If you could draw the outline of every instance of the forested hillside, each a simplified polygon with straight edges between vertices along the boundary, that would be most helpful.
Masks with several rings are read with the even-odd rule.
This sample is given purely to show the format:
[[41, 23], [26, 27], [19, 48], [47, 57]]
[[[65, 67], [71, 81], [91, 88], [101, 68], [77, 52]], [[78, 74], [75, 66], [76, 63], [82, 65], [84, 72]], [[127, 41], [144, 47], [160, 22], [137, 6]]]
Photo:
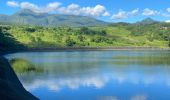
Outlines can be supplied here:
[[117, 23], [111, 24], [107, 26], [85, 27], [53, 27], [48, 27], [25, 25], [20, 26], [12, 25], [1, 25], [0, 30], [1, 40], [0, 38], [1, 47], [7, 46], [14, 47], [20, 47], [22, 43], [22, 45], [27, 48], [51, 48], [72, 47], [106, 47], [125, 46], [132, 47], [136, 46], [145, 47], [162, 47], [160, 48], [169, 47], [170, 45], [170, 24], [168, 23], [164, 23], [159, 22], [155, 23], [151, 23], [147, 24], [143, 23], [142, 24], [138, 23], [131, 24], [127, 23]]

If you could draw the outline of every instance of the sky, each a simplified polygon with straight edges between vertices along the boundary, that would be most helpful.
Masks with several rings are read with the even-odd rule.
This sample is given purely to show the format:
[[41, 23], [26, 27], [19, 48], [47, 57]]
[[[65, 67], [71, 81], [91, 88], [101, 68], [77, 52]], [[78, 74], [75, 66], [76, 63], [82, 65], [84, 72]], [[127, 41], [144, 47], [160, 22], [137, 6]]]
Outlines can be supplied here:
[[52, 13], [74, 15], [86, 16], [93, 17], [97, 19], [109, 22], [128, 22], [132, 23], [149, 17], [159, 21], [163, 21], [170, 22], [170, 0], [0, 0], [0, 14], [6, 14], [10, 15], [22, 9], [29, 9], [37, 13]]

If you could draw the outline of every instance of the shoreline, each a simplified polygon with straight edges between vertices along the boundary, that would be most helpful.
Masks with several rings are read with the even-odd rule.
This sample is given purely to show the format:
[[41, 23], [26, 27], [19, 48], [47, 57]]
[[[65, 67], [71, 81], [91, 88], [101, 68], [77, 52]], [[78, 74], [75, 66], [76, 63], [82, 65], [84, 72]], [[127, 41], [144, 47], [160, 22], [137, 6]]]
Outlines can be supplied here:
[[9, 62], [4, 56], [11, 53], [19, 52], [19, 50], [15, 51], [9, 50], [10, 51], [0, 50], [0, 96], [2, 100], [40, 100], [24, 88], [22, 84], [14, 71], [12, 67], [9, 63]]
[[159, 51], [170, 50], [170, 48], [166, 48], [154, 47], [65, 47], [63, 48], [30, 48], [19, 50], [12, 50], [6, 51], [4, 52], [0, 51], [0, 57], [4, 57], [6, 55], [14, 53], [23, 52], [58, 52], [69, 51], [67, 52], [76, 51], [115, 51], [119, 50], [124, 51], [131, 51], [129, 50], [136, 51], [155, 51], [155, 50]]
[[118, 46], [116, 47], [68, 47], [52, 48], [25, 48], [18, 50], [0, 50], [0, 57], [4, 57], [2, 56], [13, 53], [22, 52], [47, 52], [62, 51], [110, 51], [114, 50], [112, 51], [117, 50], [152, 50], [150, 51], [155, 50], [170, 50], [170, 47], [163, 48], [157, 47], [142, 47], [138, 46], [134, 47], [122, 46], [118, 47]]
[[32, 48], [19, 50], [13, 51], [9, 51], [3, 54], [2, 55], [2, 56], [13, 53], [22, 52], [56, 52], [71, 51], [110, 51], [121, 50], [125, 51], [124, 50], [130, 51], [128, 50], [135, 50], [133, 51], [138, 50], [142, 50], [140, 51], [146, 50], [150, 51], [159, 50], [170, 50], [170, 48], [166, 48], [152, 47], [66, 47], [62, 48]]
[[21, 83], [13, 69], [6, 58], [2, 57], [0, 57], [0, 66], [1, 64], [0, 69], [0, 96], [2, 100], [38, 100], [38, 98], [34, 96], [23, 87], [22, 83]]

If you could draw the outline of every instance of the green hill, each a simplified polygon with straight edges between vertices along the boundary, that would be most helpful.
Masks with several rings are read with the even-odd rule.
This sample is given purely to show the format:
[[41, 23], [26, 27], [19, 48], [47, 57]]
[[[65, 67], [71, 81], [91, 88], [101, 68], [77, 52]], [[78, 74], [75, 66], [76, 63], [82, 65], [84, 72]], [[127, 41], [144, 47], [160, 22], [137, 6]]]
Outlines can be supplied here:
[[145, 18], [147, 19], [143, 19], [143, 20], [136, 23], [136, 24], [143, 25], [147, 25], [159, 23], [159, 22], [154, 20], [151, 18]]

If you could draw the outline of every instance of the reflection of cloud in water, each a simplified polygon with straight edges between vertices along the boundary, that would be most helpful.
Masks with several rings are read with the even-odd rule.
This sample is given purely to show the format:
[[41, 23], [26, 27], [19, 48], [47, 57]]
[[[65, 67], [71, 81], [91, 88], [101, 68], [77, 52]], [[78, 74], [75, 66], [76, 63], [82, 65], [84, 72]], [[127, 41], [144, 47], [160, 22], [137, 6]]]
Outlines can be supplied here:
[[38, 88], [41, 87], [47, 87], [49, 90], [58, 91], [60, 90], [60, 88], [55, 82], [48, 80], [38, 80], [34, 81], [31, 85], [29, 84], [30, 85], [26, 84], [24, 86], [25, 88], [29, 90], [33, 90]]
[[113, 79], [120, 84], [122, 84], [128, 82], [132, 84], [137, 84], [135, 85], [139, 84], [143, 84], [148, 85], [153, 84], [156, 79], [157, 76], [154, 77], [149, 75], [144, 76], [146, 75], [140, 75], [136, 74], [132, 75], [119, 73], [114, 73], [116, 74], [112, 75], [112, 79]]
[[[139, 94], [137, 95], [132, 96], [128, 99], [129, 98], [124, 99], [123, 100], [147, 100], [147, 95], [141, 94]], [[101, 96], [97, 97], [97, 100], [122, 100], [122, 99], [118, 99], [120, 98], [117, 96]]]
[[[31, 90], [36, 89], [42, 87], [46, 87], [51, 90], [59, 91], [60, 90], [64, 87], [66, 87], [72, 89], [77, 89], [81, 87], [93, 87], [97, 89], [101, 89], [102, 88], [109, 82], [113, 82], [121, 85], [122, 84], [128, 83], [137, 85], [142, 84], [146, 85], [159, 84], [159, 82], [161, 82], [167, 84], [169, 87], [170, 85], [170, 78], [168, 81], [167, 77], [161, 76], [161, 78], [159, 77], [156, 75], [140, 75], [136, 74], [132, 75], [127, 74], [115, 73], [107, 73], [105, 74], [98, 74], [100, 75], [93, 74], [81, 76], [77, 76], [64, 78], [53, 78], [35, 79], [33, 82], [29, 83], [23, 83], [26, 89]], [[161, 81], [159, 80], [161, 79]]]
[[98, 100], [118, 100], [116, 96], [101, 96], [96, 99]]
[[170, 88], [170, 75], [169, 78], [167, 80], [167, 84]]
[[147, 96], [142, 94], [138, 95], [136, 95], [130, 98], [132, 99], [129, 100], [147, 100]]
[[84, 78], [80, 78], [76, 77], [78, 78], [72, 78], [56, 79], [52, 79], [42, 80], [38, 79], [40, 80], [35, 80], [34, 82], [30, 84], [24, 83], [24, 87], [28, 90], [32, 90], [36, 89], [40, 87], [46, 87], [50, 90], [58, 91], [63, 87], [67, 87], [71, 89], [77, 89], [81, 86], [92, 87], [94, 87], [98, 89], [104, 87], [105, 85], [108, 81], [108, 79], [104, 77], [98, 77]]
[[157, 77], [149, 76], [151, 77], [144, 78], [143, 82], [144, 82], [145, 85], [148, 85], [153, 84], [156, 79], [155, 78]]

